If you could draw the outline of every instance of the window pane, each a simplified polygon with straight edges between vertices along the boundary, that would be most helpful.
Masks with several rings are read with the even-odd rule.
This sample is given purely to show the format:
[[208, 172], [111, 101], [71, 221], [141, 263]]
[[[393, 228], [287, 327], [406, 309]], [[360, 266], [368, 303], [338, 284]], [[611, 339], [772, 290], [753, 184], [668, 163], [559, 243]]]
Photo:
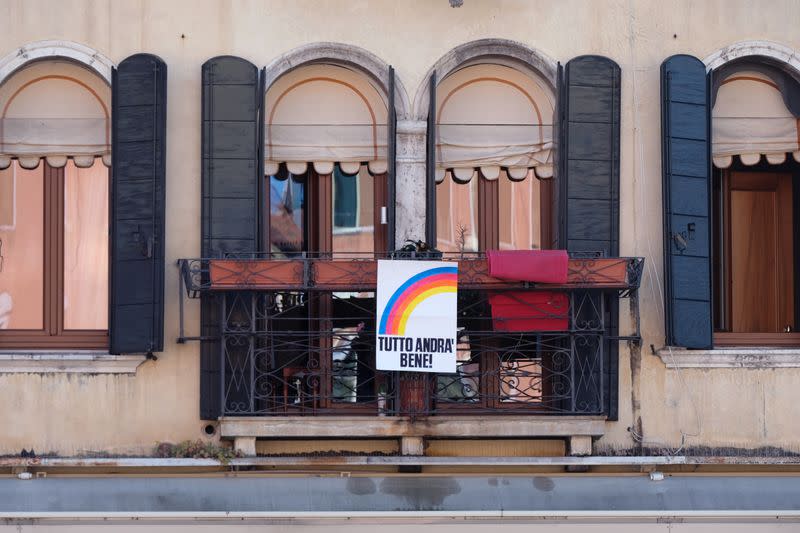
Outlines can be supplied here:
[[477, 230], [478, 208], [477, 204], [478, 190], [478, 179], [473, 178], [466, 184], [455, 183], [449, 176], [436, 187], [437, 249], [446, 252], [473, 252], [478, 251], [478, 237]]
[[283, 175], [269, 177], [270, 197], [270, 250], [273, 254], [289, 256], [305, 250], [305, 176]]
[[70, 160], [64, 170], [64, 327], [68, 330], [104, 330], [108, 328], [108, 233], [109, 171], [98, 158], [91, 168], [79, 168]]
[[499, 178], [499, 246], [501, 250], [525, 250], [541, 248], [540, 235], [540, 181], [533, 176], [533, 171], [529, 171], [528, 175], [524, 180], [517, 182], [509, 180], [504, 171]]
[[333, 222], [333, 252], [340, 258], [350, 254], [357, 257], [372, 253], [374, 249], [374, 183], [366, 165], [361, 166], [358, 174], [350, 176], [343, 174], [336, 164], [333, 175], [333, 206], [332, 210]]
[[43, 282], [44, 224], [43, 219], [44, 205], [43, 164], [33, 170], [22, 169], [15, 161], [10, 167], [0, 172], [0, 257], [0, 329], [43, 329]]

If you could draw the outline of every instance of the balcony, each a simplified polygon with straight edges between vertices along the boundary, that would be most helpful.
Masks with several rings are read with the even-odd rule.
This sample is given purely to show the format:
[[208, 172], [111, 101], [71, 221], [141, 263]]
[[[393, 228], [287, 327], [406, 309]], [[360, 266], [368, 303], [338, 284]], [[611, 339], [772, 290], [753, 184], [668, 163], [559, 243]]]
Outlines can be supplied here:
[[[178, 262], [181, 273], [181, 341], [200, 340], [219, 353], [222, 417], [295, 417], [300, 416], [385, 417], [405, 422], [426, 417], [446, 419], [490, 414], [545, 417], [573, 415], [606, 417], [615, 387], [616, 359], [614, 347], [619, 340], [639, 341], [638, 331], [620, 337], [614, 324], [619, 298], [636, 296], [644, 259], [571, 256], [567, 284], [551, 285], [504, 281], [489, 276], [486, 258], [476, 253], [443, 258], [459, 265], [457, 373], [433, 374], [379, 371], [375, 367], [375, 320], [376, 258], [347, 254], [278, 258], [263, 254], [232, 255], [219, 259], [183, 259]], [[183, 333], [184, 298], [201, 298], [216, 317], [212, 336], [186, 337]], [[364, 430], [374, 424], [365, 419]]]

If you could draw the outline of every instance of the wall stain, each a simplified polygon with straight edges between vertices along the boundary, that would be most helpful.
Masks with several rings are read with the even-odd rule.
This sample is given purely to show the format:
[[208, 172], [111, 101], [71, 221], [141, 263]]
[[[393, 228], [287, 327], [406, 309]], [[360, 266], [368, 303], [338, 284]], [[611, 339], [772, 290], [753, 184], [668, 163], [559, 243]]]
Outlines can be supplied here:
[[440, 508], [447, 497], [460, 493], [461, 489], [459, 483], [451, 477], [442, 477], [438, 478], [385, 478], [380, 485], [380, 493], [399, 496], [405, 499], [408, 509], [419, 510], [436, 510]]
[[374, 481], [370, 478], [352, 477], [347, 480], [346, 488], [351, 494], [358, 495], [376, 494], [377, 489]]
[[541, 491], [549, 492], [553, 490], [555, 485], [553, 481], [548, 477], [544, 477], [538, 476], [533, 478], [532, 483], [535, 488]]
[[[644, 433], [641, 415], [640, 384], [641, 373], [642, 351], [641, 343], [628, 342], [628, 346], [630, 355], [631, 387], [631, 410], [633, 423], [632, 428], [636, 435], [642, 436]], [[642, 444], [639, 439], [635, 438], [633, 433], [631, 434], [634, 444], [634, 449], [641, 450]], [[631, 305], [631, 313], [638, 313], [638, 300], [635, 304], [632, 298]], [[636, 309], [632, 308], [636, 305]]]

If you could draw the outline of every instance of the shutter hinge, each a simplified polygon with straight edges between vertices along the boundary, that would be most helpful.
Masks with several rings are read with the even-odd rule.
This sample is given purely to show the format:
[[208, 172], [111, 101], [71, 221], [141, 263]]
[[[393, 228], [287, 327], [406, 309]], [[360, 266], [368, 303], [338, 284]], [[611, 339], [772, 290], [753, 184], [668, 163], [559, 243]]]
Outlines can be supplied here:
[[674, 233], [672, 236], [674, 242], [679, 252], [683, 252], [687, 248], [688, 244], [686, 239], [682, 233]]
[[142, 229], [141, 225], [137, 225], [137, 230], [131, 234], [133, 242], [139, 244], [141, 255], [149, 259], [153, 257], [154, 241], [154, 235], [147, 235]]
[[679, 252], [683, 252], [688, 246], [688, 241], [695, 239], [696, 224], [692, 222], [687, 224], [687, 230], [682, 232], [677, 233], [673, 233], [672, 238]]

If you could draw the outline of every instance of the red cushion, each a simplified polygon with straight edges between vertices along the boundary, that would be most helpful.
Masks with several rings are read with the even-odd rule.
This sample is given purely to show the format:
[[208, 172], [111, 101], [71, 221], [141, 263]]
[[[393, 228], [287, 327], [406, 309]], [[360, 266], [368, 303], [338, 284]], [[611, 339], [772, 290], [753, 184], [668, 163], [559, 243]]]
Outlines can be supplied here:
[[563, 331], [568, 329], [569, 301], [567, 294], [561, 292], [547, 291], [527, 291], [525, 292], [510, 292], [491, 295], [489, 299], [493, 321], [494, 331]]
[[567, 282], [569, 256], [565, 250], [489, 250], [487, 254], [490, 275], [500, 279], [546, 283], [562, 284]]

